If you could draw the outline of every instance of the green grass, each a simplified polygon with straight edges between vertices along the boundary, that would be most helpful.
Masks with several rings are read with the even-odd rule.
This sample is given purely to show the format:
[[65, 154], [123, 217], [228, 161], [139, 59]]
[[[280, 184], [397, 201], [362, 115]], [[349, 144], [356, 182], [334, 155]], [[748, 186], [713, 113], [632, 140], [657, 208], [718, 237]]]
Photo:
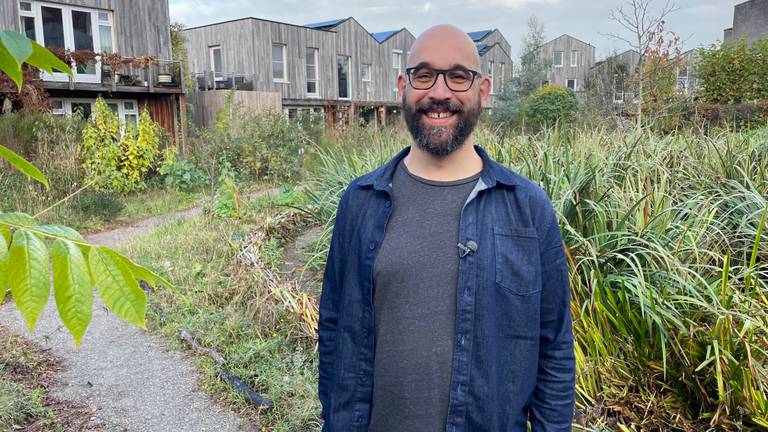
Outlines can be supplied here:
[[[265, 284], [264, 271], [274, 271], [288, 232], [304, 225], [303, 216], [285, 218], [287, 207], [296, 203], [296, 192], [289, 192], [269, 200], [257, 199], [247, 206], [255, 211], [251, 217], [234, 221], [205, 216], [164, 226], [152, 234], [132, 242], [121, 249], [140, 263], [146, 264], [167, 275], [176, 286], [173, 290], [161, 288], [150, 295], [149, 329], [163, 335], [177, 348], [185, 347], [177, 336], [183, 327], [191, 331], [202, 345], [216, 349], [227, 361], [227, 368], [257, 392], [273, 401], [275, 406], [273, 410], [259, 412], [231, 389], [220, 377], [221, 369], [209, 358], [197, 356], [197, 361], [203, 377], [202, 386], [222, 403], [249, 418], [265, 430], [284, 431], [319, 430], [320, 407], [316, 397], [317, 381], [317, 366], [313, 340], [302, 336], [294, 312], [282, 304], [274, 290]], [[268, 238], [259, 235], [265, 232], [270, 233]], [[256, 261], [248, 261], [257, 255]]]
[[49, 398], [46, 387], [50, 381], [50, 375], [56, 367], [54, 360], [21, 338], [10, 335], [0, 328], [0, 431], [27, 430], [24, 428], [34, 423], [37, 429], [52, 432], [63, 432], [71, 430], [76, 423], [80, 423], [88, 417], [85, 410], [70, 404], [64, 404]]

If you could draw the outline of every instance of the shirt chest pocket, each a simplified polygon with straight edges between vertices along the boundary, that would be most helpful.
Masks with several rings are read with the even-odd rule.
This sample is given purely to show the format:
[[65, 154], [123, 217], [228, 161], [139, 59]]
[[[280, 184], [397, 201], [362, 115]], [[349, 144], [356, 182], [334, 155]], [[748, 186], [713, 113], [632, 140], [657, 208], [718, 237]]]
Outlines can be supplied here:
[[532, 228], [522, 228], [494, 227], [493, 232], [495, 252], [495, 282], [500, 288], [505, 289], [514, 294], [524, 296], [541, 291], [540, 257], [538, 241], [536, 230]]

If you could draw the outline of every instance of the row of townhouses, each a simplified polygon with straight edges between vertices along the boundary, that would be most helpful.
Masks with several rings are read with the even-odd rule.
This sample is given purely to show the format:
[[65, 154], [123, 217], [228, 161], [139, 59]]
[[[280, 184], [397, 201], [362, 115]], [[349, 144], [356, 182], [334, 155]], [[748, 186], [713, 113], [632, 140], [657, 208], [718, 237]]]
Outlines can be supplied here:
[[[71, 58], [75, 78], [58, 73], [42, 75], [43, 85], [50, 95], [54, 114], [66, 115], [78, 110], [88, 115], [96, 98], [102, 96], [125, 123], [137, 121], [140, 108], [147, 107], [153, 119], [175, 136], [183, 136], [187, 105], [198, 114], [207, 113], [209, 120], [228, 89], [238, 89], [243, 101], [258, 101], [247, 105], [255, 109], [281, 109], [292, 117], [300, 111], [322, 113], [330, 124], [362, 122], [380, 125], [390, 123], [397, 117], [400, 104], [396, 89], [396, 78], [405, 71], [409, 50], [416, 37], [407, 29], [370, 32], [352, 17], [301, 25], [256, 18], [245, 18], [184, 29], [190, 71], [172, 57], [168, 0], [0, 0], [0, 29], [16, 30], [59, 53], [91, 53], [90, 62]], [[614, 103], [622, 104], [627, 96], [621, 76], [631, 73], [638, 63], [639, 53], [630, 50], [597, 62], [595, 46], [565, 33], [541, 46], [541, 54], [550, 65], [544, 84], [555, 83], [581, 93], [587, 89], [588, 81], [599, 74], [607, 75]], [[493, 80], [489, 109], [494, 105], [504, 83], [514, 75], [510, 44], [497, 29], [468, 32], [481, 57], [481, 72]], [[749, 43], [768, 34], [768, 0], [749, 0], [734, 6], [733, 26], [723, 32], [725, 41], [747, 38]], [[696, 62], [696, 50], [682, 53], [685, 60], [678, 73], [678, 89], [687, 93], [695, 89], [695, 76], [691, 67]], [[190, 95], [185, 89], [184, 77], [191, 77], [194, 84]], [[195, 115], [197, 123], [205, 123], [205, 116]]]

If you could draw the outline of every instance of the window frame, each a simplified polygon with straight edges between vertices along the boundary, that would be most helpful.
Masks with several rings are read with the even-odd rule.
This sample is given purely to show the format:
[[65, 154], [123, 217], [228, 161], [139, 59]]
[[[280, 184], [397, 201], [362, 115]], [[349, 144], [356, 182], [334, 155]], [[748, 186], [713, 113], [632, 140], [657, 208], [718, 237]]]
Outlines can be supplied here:
[[491, 85], [490, 89], [490, 93], [491, 95], [495, 94], [495, 90], [496, 86], [495, 87], [494, 68], [494, 62], [493, 60], [489, 60], [488, 71], [488, 75], [487, 75], [490, 80]]
[[[45, 47], [42, 14], [42, 8], [46, 7], [60, 10], [62, 18], [61, 22], [64, 41], [64, 49], [75, 50], [74, 27], [72, 19], [72, 12], [83, 12], [89, 14], [92, 34], [92, 41], [93, 51], [97, 53], [103, 52], [101, 45], [101, 26], [110, 25], [110, 36], [112, 44], [112, 52], [117, 52], [119, 48], [116, 43], [114, 20], [114, 12], [110, 10], [76, 5], [46, 2], [37, 0], [18, 0], [17, 7], [20, 15], [19, 24], [21, 29], [21, 17], [31, 17], [34, 21], [35, 41]], [[94, 63], [94, 73], [77, 72], [77, 68], [73, 68], [74, 82], [95, 83], [101, 83], [102, 70], [100, 59]], [[69, 76], [61, 72], [54, 72], [50, 74], [41, 71], [42, 80], [64, 82], [69, 81]], [[32, 11], [25, 11], [21, 9], [21, 3], [30, 3]], [[103, 13], [107, 13], [107, 20], [102, 20], [99, 16]]]
[[[570, 89], [575, 92], [576, 91], [577, 83], [577, 79], [575, 78], [569, 78], [567, 79], [566, 80], [566, 88]], [[572, 89], [569, 85], [570, 80], [571, 81], [573, 82], [573, 87]]]
[[347, 74], [346, 78], [347, 90], [347, 97], [341, 97], [340, 77], [337, 73], [337, 96], [339, 100], [352, 100], [352, 81], [350, 75], [352, 71], [351, 64], [351, 55], [337, 54], [337, 63], [336, 61], [337, 70], [338, 72], [338, 67], [340, 58], [346, 58], [347, 64]]
[[[372, 82], [372, 64], [370, 63], [361, 63], [361, 81], [366, 82]], [[364, 73], [363, 73], [366, 69], [368, 72], [368, 77], [366, 78]]]
[[[398, 73], [394, 77], [393, 90], [396, 98], [398, 92], [397, 83], [397, 77], [403, 74], [402, 64], [403, 50], [393, 49], [391, 58], [392, 60], [392, 71], [393, 73], [396, 69]], [[396, 55], [398, 58], [398, 63], [399, 64], [395, 65], [395, 59]]]
[[[213, 74], [214, 81], [224, 81], [223, 70], [223, 59], [221, 45], [217, 44], [208, 46], [209, 58], [209, 65]], [[219, 56], [220, 64], [222, 71], [216, 71], [215, 64], [215, 58], [214, 53], [217, 49], [219, 52]]]
[[573, 67], [578, 67], [579, 50], [572, 50], [571, 53], [570, 66]]
[[[561, 68], [564, 67], [564, 51], [553, 51], [553, 67]], [[559, 65], [556, 61], [558, 52], [560, 55], [560, 61]]]
[[[307, 93], [307, 97], [314, 98], [320, 98], [320, 91], [319, 86], [320, 82], [319, 77], [319, 49], [314, 47], [307, 47], [306, 50], [312, 50], [313, 54], [314, 78], [310, 79], [307, 73], [307, 67], [310, 66], [306, 63], [307, 53], [305, 51], [305, 70], [307, 86], [304, 87]], [[310, 82], [315, 82], [315, 93], [310, 93], [307, 88]]]
[[270, 55], [271, 61], [270, 63], [271, 67], [272, 81], [276, 83], [288, 83], [287, 74], [287, 56], [286, 54], [287, 48], [286, 44], [272, 42], [271, 48], [280, 47], [282, 52], [283, 77], [279, 78], [275, 77], [275, 70], [274, 66], [276, 62], [273, 57], [273, 53], [271, 50]]
[[[138, 127], [140, 113], [138, 99], [109, 99], [104, 99], [105, 103], [110, 104], [117, 104], [118, 108], [117, 114], [120, 121], [121, 135], [125, 133], [126, 123], [126, 116], [135, 114], [136, 122], [135, 126]], [[62, 102], [62, 108], [52, 108], [52, 114], [56, 116], [72, 116], [72, 104], [82, 104], [87, 103], [91, 105], [92, 110], [97, 99], [85, 98], [55, 97], [50, 99], [52, 105], [57, 102]], [[133, 103], [133, 109], [125, 109], [125, 103]]]

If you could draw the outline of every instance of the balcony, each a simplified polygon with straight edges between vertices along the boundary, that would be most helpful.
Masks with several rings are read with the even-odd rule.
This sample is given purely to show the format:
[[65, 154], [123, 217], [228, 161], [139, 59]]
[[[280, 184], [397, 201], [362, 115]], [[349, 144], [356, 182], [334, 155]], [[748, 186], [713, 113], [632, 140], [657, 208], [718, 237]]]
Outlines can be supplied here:
[[40, 77], [43, 81], [43, 87], [47, 89], [66, 90], [78, 90], [102, 92], [145, 93], [184, 93], [184, 88], [181, 78], [183, 74], [182, 65], [179, 61], [161, 60], [153, 56], [133, 57], [123, 57], [115, 53], [107, 53], [103, 55], [81, 56], [76, 56], [72, 53], [63, 54], [59, 53], [53, 53], [70, 65], [75, 77], [56, 72], [52, 74], [42, 73]]
[[205, 71], [192, 74], [193, 79], [196, 84], [197, 91], [220, 90], [225, 90], [234, 89], [252, 91], [254, 90], [253, 81], [253, 77], [249, 77], [247, 74], [230, 72], [226, 73], [209, 71]]

